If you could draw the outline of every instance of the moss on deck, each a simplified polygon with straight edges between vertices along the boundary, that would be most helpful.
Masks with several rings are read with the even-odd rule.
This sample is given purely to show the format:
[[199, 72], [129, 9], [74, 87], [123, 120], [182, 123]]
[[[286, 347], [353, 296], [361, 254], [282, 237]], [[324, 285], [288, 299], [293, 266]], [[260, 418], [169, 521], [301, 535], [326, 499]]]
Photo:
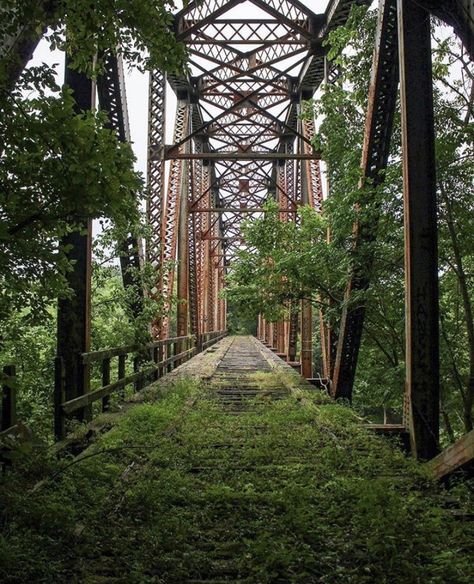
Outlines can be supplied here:
[[428, 478], [423, 470], [386, 442], [361, 428], [353, 411], [329, 401], [320, 393], [302, 389], [275, 402], [267, 399], [268, 389], [282, 385], [278, 373], [250, 374], [241, 381], [259, 386], [263, 394], [249, 401], [245, 412], [234, 416], [217, 398], [212, 382], [205, 384], [183, 379], [168, 387], [167, 394], [156, 401], [156, 393], [149, 393], [148, 401], [128, 410], [113, 428], [77, 460], [37, 460], [7, 476], [1, 490], [3, 535], [0, 541], [0, 580], [7, 582], [163, 583], [210, 582], [363, 584], [368, 583], [469, 583], [473, 581], [472, 555], [473, 524], [460, 522], [438, 504], [442, 492]]

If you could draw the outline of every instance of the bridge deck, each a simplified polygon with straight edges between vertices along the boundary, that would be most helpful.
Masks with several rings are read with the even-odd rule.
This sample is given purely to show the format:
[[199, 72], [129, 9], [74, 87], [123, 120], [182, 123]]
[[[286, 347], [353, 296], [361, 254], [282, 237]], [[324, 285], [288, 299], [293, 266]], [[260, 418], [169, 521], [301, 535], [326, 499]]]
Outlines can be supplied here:
[[[139, 403], [126, 409], [111, 430], [39, 488], [28, 492], [28, 508], [43, 518], [46, 505], [48, 519], [31, 523], [31, 513], [16, 514], [11, 546], [20, 546], [20, 551], [9, 551], [11, 557], [28, 557], [27, 565], [19, 563], [18, 577], [8, 581], [79, 582], [90, 584], [247, 584], [322, 583], [326, 584], [382, 582], [412, 583], [430, 580], [431, 560], [438, 581], [468, 582], [445, 575], [436, 561], [446, 545], [456, 548], [456, 562], [465, 557], [466, 538], [436, 511], [436, 522], [430, 512], [440, 504], [434, 488], [395, 447], [362, 428], [356, 414], [313, 388], [258, 341], [250, 337], [229, 337], [185, 364], [144, 392]], [[21, 501], [16, 508], [24, 509], [23, 489], [14, 487]]]
[[[340, 520], [340, 510], [332, 505], [317, 519], [329, 491], [322, 495], [329, 477], [321, 478], [320, 474], [329, 451], [337, 458], [335, 476], [350, 481], [353, 450], [363, 459], [362, 466], [370, 464], [375, 468], [378, 455], [370, 449], [371, 441], [381, 442], [360, 429], [359, 437], [348, 442], [333, 416], [340, 408], [311, 386], [261, 343], [252, 337], [229, 337], [174, 371], [167, 380], [201, 379], [201, 389], [187, 400], [177, 423], [168, 430], [160, 448], [167, 453], [161, 462], [165, 479], [154, 468], [138, 468], [138, 476], [151, 490], [150, 496], [157, 499], [159, 511], [154, 528], [159, 535], [141, 562], [142, 579], [147, 582], [159, 574], [163, 582], [176, 582], [192, 584], [317, 582], [316, 574], [330, 571], [329, 565], [317, 565], [318, 546], [326, 544], [313, 531], [319, 521], [329, 527]], [[122, 569], [114, 549], [106, 549], [104, 554], [89, 565], [88, 581], [114, 581]], [[388, 473], [398, 483], [407, 474], [402, 458], [395, 456]], [[359, 425], [349, 414], [348, 425]], [[352, 537], [349, 532], [340, 534], [343, 540]], [[387, 481], [387, 470], [379, 469]], [[383, 503], [377, 513], [384, 514]], [[318, 415], [325, 420], [316, 423]], [[362, 541], [351, 545], [365, 545]]]

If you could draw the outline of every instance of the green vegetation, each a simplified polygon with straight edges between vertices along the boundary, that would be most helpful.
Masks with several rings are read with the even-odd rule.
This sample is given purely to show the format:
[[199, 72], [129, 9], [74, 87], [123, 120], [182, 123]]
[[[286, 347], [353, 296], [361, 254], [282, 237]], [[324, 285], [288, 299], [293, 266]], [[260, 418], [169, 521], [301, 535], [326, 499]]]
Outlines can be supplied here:
[[[273, 403], [268, 395], [274, 387], [291, 385], [291, 375], [258, 373], [246, 379], [262, 393], [245, 415], [230, 415], [215, 398], [215, 388], [187, 380], [145, 392], [140, 403], [96, 419], [110, 429], [78, 457], [57, 458], [51, 448], [53, 368], [56, 300], [68, 296], [69, 250], [59, 242], [88, 219], [100, 220], [104, 229], [94, 248], [92, 326], [92, 349], [146, 340], [148, 323], [164, 308], [159, 298], [147, 296], [138, 318], [131, 309], [141, 288], [152, 290], [156, 273], [146, 265], [134, 288], [124, 291], [118, 263], [124, 238], [148, 236], [139, 208], [144, 192], [144, 178], [134, 170], [134, 152], [108, 129], [105, 113], [76, 113], [71, 91], [57, 87], [54, 68], [43, 66], [27, 69], [12, 90], [11, 62], [0, 62], [0, 365], [15, 362], [19, 375], [19, 418], [33, 431], [12, 447], [14, 466], [0, 480], [0, 579], [8, 584], [31, 582], [105, 582], [180, 584], [224, 573], [231, 581], [241, 577], [249, 583], [396, 584], [465, 584], [473, 582], [472, 551], [473, 523], [464, 522], [443, 506], [445, 490], [431, 481], [423, 468], [362, 428], [355, 412], [314, 391], [299, 388], [283, 400]], [[347, 25], [331, 35], [331, 54], [343, 70], [341, 82], [327, 87], [315, 113], [324, 118], [316, 146], [324, 152], [331, 188], [323, 219], [310, 209], [301, 209], [301, 226], [280, 222], [272, 200], [263, 219], [247, 225], [244, 233], [249, 245], [230, 276], [231, 330], [240, 333], [253, 332], [257, 312], [279, 319], [292, 301], [310, 298], [336, 330], [350, 263], [375, 254], [370, 293], [349, 300], [367, 304], [367, 321], [356, 389], [358, 403], [400, 407], [403, 388], [403, 240], [399, 142], [394, 140], [385, 187], [364, 193], [362, 211], [370, 216], [374, 204], [382, 209], [377, 240], [357, 258], [351, 256], [352, 228], [361, 194], [357, 187], [375, 15], [357, 9]], [[443, 415], [446, 443], [473, 426], [474, 381], [473, 264], [472, 154], [473, 72], [452, 40], [437, 40], [435, 57], [437, 141], [441, 264]], [[84, 0], [8, 0], [1, 5], [0, 39], [16, 32], [20, 22], [36, 29], [49, 25], [49, 44], [65, 49], [73, 67], [93, 78], [101, 71], [103, 51], [114, 46], [132, 66], [181, 72], [186, 55], [170, 29], [172, 0], [97, 0], [93, 6]], [[472, 513], [472, 495], [467, 486], [452, 489], [461, 512]], [[462, 79], [451, 79], [450, 72], [458, 66]], [[82, 425], [77, 432], [83, 439], [90, 429]], [[93, 385], [100, 383], [100, 371], [93, 371]], [[309, 103], [305, 115], [312, 115], [315, 104]]]
[[[173, 20], [172, 10], [176, 7], [174, 0], [97, 0], [92, 4], [87, 0], [3, 0], [1, 9], [0, 38], [16, 34], [18, 30], [29, 27], [33, 38], [37, 38], [38, 32], [47, 28], [47, 37], [52, 48], [58, 47], [66, 51], [72, 58], [74, 67], [91, 74], [100, 70], [104, 55], [111, 52], [122, 54], [129, 63], [138, 67], [151, 69], [155, 68], [175, 73], [182, 70], [185, 60], [185, 46], [177, 42], [172, 28]], [[10, 68], [15, 66], [15, 53], [0, 62], [0, 86], [8, 85], [10, 80], [9, 76]], [[91, 64], [98, 55], [95, 70]]]
[[[101, 235], [94, 240], [92, 349], [149, 340], [148, 325], [155, 316], [164, 312], [160, 297], [148, 295], [140, 305], [141, 315], [132, 310], [142, 289], [153, 290], [158, 274], [147, 264], [140, 274], [131, 273], [134, 284], [124, 291], [118, 263], [128, 237], [145, 238], [148, 233], [140, 209], [145, 192], [144, 178], [134, 168], [135, 158], [130, 144], [121, 143], [109, 128], [106, 112], [77, 114], [71, 90], [57, 86], [57, 67], [44, 64], [26, 69], [14, 85], [11, 71], [18, 71], [15, 51], [0, 60], [0, 365], [15, 363], [18, 375], [19, 418], [42, 439], [51, 440], [54, 362], [57, 300], [71, 295], [66, 276], [72, 267], [63, 238], [73, 231], [82, 230], [86, 219], [100, 221]], [[100, 1], [94, 3], [72, 0], [39, 1], [25, 0], [7, 0], [1, 5], [0, 40], [25, 27], [37, 41], [40, 31], [48, 27], [45, 37], [51, 48], [60, 48], [67, 52], [72, 67], [93, 78], [100, 72], [104, 56], [112, 51], [123, 56], [127, 66], [161, 69], [168, 72], [182, 71], [185, 60], [184, 45], [177, 43], [171, 27], [173, 2], [168, 0]]]
[[[319, 125], [315, 146], [322, 154], [330, 187], [321, 218], [312, 209], [300, 209], [301, 227], [279, 221], [276, 202], [270, 200], [264, 217], [246, 224], [244, 235], [249, 247], [240, 252], [228, 279], [228, 300], [242, 312], [255, 317], [259, 311], [269, 320], [277, 320], [302, 298], [311, 298], [316, 320], [320, 309], [337, 336], [341, 312], [345, 303], [366, 305], [366, 316], [354, 392], [355, 406], [402, 410], [404, 386], [405, 353], [404, 330], [404, 257], [403, 206], [399, 107], [396, 111], [389, 163], [382, 187], [359, 189], [362, 148], [377, 12], [354, 6], [346, 26], [337, 28], [330, 36], [330, 56], [341, 71], [339, 82], [324, 85], [317, 101], [307, 103], [303, 115], [317, 118]], [[442, 440], [446, 445], [473, 428], [474, 402], [474, 222], [474, 167], [473, 160], [474, 70], [456, 39], [434, 22], [433, 31], [433, 66], [435, 85], [434, 99], [436, 132], [437, 178], [439, 206], [439, 264], [441, 307], [441, 382], [443, 427]], [[359, 265], [371, 272], [371, 285], [367, 293], [353, 293], [349, 299], [344, 296], [350, 265]], [[375, 240], [353, 249], [354, 223], [358, 219], [377, 225]], [[314, 321], [314, 348], [320, 347], [319, 322]], [[321, 373], [317, 357], [314, 368]]]
[[[0, 541], [0, 578], [7, 583], [76, 581], [101, 582], [107, 577], [130, 583], [161, 582], [169, 584], [201, 579], [226, 571], [230, 579], [247, 578], [246, 582], [260, 584], [274, 582], [335, 583], [459, 584], [472, 582], [472, 523], [462, 523], [440, 507], [441, 490], [433, 485], [417, 464], [408, 460], [388, 443], [361, 430], [354, 412], [316, 392], [301, 390], [278, 403], [265, 401], [265, 409], [254, 408], [239, 417], [227, 414], [210, 389], [185, 380], [171, 387], [164, 396], [156, 391], [122, 417], [114, 429], [74, 461], [56, 462], [44, 455], [27, 465], [27, 472], [9, 473], [1, 489], [3, 537]], [[261, 387], [281, 382], [271, 373]]]

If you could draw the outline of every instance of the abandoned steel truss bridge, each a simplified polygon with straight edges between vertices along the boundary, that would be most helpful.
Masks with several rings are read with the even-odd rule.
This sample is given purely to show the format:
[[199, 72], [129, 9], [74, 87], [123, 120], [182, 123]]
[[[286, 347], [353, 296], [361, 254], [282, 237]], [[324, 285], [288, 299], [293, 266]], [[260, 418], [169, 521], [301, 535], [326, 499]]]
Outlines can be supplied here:
[[[242, 245], [241, 221], [260, 213], [267, 198], [277, 200], [283, 221], [296, 221], [298, 206], [310, 205], [322, 213], [323, 197], [319, 153], [314, 150], [315, 121], [299, 117], [304, 100], [312, 98], [322, 83], [337, 83], [339, 72], [327, 58], [327, 34], [346, 21], [353, 4], [370, 4], [369, 0], [331, 0], [323, 14], [312, 11], [310, 3], [293, 0], [194, 0], [175, 15], [175, 33], [189, 51], [188, 75], [167, 77], [160, 71], [151, 72], [149, 97], [148, 222], [152, 233], [143, 253], [156, 270], [155, 294], [162, 295], [169, 306], [175, 289], [179, 298], [176, 323], [166, 316], [151, 324], [155, 340], [148, 348], [160, 374], [226, 334], [226, 302], [220, 295], [237, 249]], [[386, 166], [396, 100], [400, 94], [402, 117], [406, 245], [407, 347], [406, 422], [415, 454], [427, 460], [438, 452], [439, 415], [438, 406], [439, 383], [436, 214], [430, 34], [430, 12], [452, 25], [472, 57], [474, 44], [472, 4], [466, 0], [381, 0], [367, 116], [362, 164], [363, 180], [379, 184]], [[88, 231], [70, 235], [76, 265], [69, 279], [76, 297], [60, 302], [56, 386], [56, 434], [63, 437], [65, 419], [71, 415], [84, 418], [92, 402], [101, 398], [106, 406], [108, 395], [130, 383], [143, 384], [145, 373], [137, 366], [134, 375], [125, 376], [124, 359], [138, 347], [123, 347], [90, 353], [90, 257], [91, 227]], [[338, 339], [321, 320], [323, 378], [329, 382], [333, 396], [350, 399], [364, 323], [364, 307], [351, 308], [349, 303], [343, 311]], [[312, 306], [305, 300], [286, 321], [271, 323], [259, 317], [258, 336], [301, 370], [305, 377], [312, 378]], [[124, 142], [130, 140], [123, 68], [120, 58], [111, 53], [106, 59], [106, 71], [98, 81], [99, 107], [109, 113], [110, 125]], [[133, 281], [133, 268], [141, 267], [142, 243], [131, 237], [120, 244], [125, 251], [121, 261], [125, 286]], [[73, 89], [79, 110], [91, 109], [91, 81], [66, 67], [66, 82]], [[174, 90], [177, 100], [173, 143], [166, 144], [167, 84]], [[17, 50], [25, 65], [38, 39], [22, 38], [22, 30], [6, 49]], [[369, 287], [371, 271], [354, 269], [348, 281], [347, 294]], [[374, 225], [359, 223], [354, 226], [354, 247], [374, 237]], [[102, 365], [104, 387], [90, 392], [90, 365], [95, 362]], [[110, 360], [119, 357], [119, 379], [111, 383]], [[176, 269], [169, 272], [160, 268], [176, 260]]]

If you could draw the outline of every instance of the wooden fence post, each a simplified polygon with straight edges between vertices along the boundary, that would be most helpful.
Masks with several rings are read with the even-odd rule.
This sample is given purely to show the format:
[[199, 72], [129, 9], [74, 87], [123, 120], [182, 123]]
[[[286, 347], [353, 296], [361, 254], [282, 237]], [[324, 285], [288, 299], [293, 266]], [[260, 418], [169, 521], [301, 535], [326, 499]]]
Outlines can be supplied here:
[[[134, 373], [138, 373], [140, 369], [140, 357], [136, 356], [133, 361], [133, 367]], [[134, 384], [134, 388], [136, 392], [140, 391], [141, 387], [141, 380], [137, 379]]]
[[[126, 372], [126, 355], [119, 355], [118, 360], [118, 380], [125, 378]], [[121, 399], [123, 399], [125, 394], [124, 389], [122, 389], [119, 394]]]
[[[102, 362], [102, 386], [104, 387], [110, 384], [111, 378], [110, 372], [111, 358], [105, 358]], [[110, 406], [110, 396], [105, 396], [102, 400], [102, 411], [104, 412], [109, 410]]]
[[[160, 343], [157, 350], [158, 351], [158, 355], [157, 360], [158, 364], [162, 363], [164, 359], [164, 356], [163, 345]], [[158, 368], [157, 374], [158, 372], [158, 378], [162, 377], [164, 373], [163, 368], [164, 367], [160, 366]]]
[[157, 365], [158, 367], [159, 359], [159, 352], [158, 347], [154, 347], [152, 350], [152, 360], [156, 368], [153, 373], [153, 380], [156, 381], [159, 379], [159, 371]]
[[1, 431], [7, 430], [17, 423], [17, 419], [16, 404], [17, 400], [16, 377], [16, 370], [14, 365], [4, 366], [3, 371], [4, 375], [8, 378], [4, 383], [2, 389], [2, 408]]

